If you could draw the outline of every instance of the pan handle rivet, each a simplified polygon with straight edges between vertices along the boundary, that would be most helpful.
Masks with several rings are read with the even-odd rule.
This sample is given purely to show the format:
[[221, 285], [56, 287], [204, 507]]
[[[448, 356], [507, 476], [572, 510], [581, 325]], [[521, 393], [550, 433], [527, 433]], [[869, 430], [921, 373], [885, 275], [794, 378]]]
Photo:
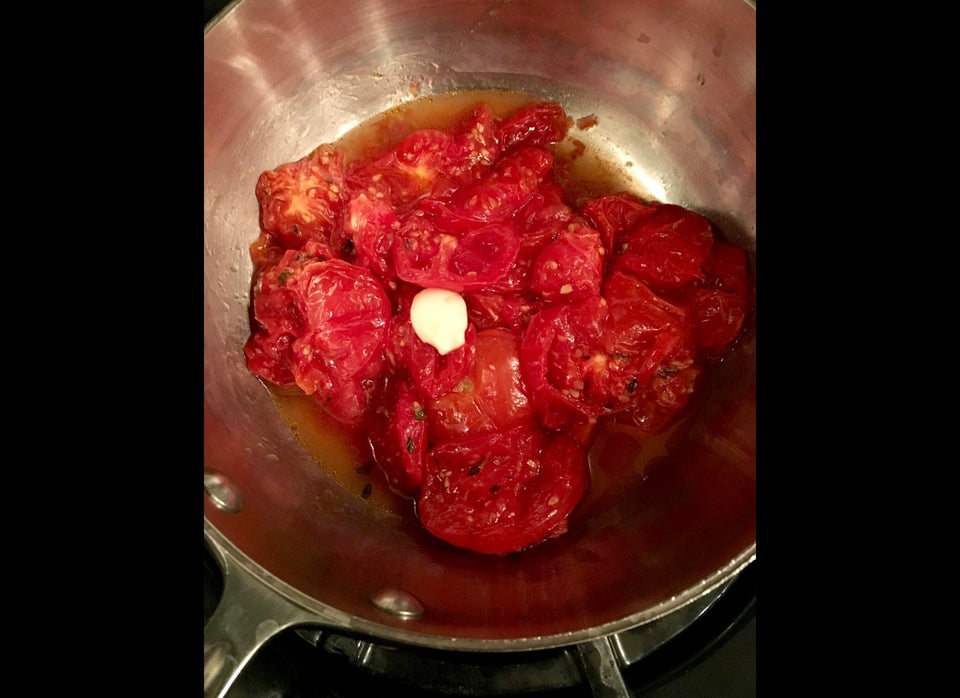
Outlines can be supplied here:
[[219, 509], [231, 513], [239, 512], [242, 507], [242, 497], [236, 486], [224, 475], [212, 469], [204, 468], [204, 489], [206, 494]]
[[403, 618], [415, 618], [424, 615], [425, 609], [417, 598], [405, 591], [387, 588], [376, 592], [370, 596], [371, 603], [379, 609], [387, 613]]

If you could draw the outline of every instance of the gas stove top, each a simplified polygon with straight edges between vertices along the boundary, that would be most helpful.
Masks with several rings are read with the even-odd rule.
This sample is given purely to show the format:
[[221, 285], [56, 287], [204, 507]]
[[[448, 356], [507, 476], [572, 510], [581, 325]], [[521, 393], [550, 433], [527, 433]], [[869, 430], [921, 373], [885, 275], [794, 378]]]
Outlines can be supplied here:
[[[266, 643], [246, 666], [228, 692], [226, 698], [300, 697], [327, 698], [365, 698], [403, 690], [406, 695], [440, 698], [448, 696], [476, 696], [510, 698], [595, 698], [634, 696], [701, 698], [746, 697], [756, 695], [756, 561], [742, 570], [734, 580], [707, 597], [640, 629], [601, 639], [590, 645], [512, 653], [455, 652], [379, 644], [310, 626], [282, 631]], [[222, 586], [219, 569], [205, 545], [204, 550], [204, 623], [217, 607]], [[618, 675], [606, 686], [603, 659], [591, 655], [595, 648], [617, 656]]]

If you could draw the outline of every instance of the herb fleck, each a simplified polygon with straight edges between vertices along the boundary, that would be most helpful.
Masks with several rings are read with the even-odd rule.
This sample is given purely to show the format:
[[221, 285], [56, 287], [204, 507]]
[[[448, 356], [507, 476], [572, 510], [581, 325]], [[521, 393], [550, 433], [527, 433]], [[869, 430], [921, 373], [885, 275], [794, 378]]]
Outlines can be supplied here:
[[364, 499], [366, 499], [370, 497], [372, 493], [372, 483], [369, 482], [365, 484], [360, 496]]

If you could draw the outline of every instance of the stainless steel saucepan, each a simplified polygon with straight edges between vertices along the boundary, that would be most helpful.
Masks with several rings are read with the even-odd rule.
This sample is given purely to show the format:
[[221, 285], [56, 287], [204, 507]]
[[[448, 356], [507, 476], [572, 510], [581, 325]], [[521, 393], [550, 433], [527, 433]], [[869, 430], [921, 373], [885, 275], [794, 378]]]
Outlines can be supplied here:
[[298, 158], [377, 114], [416, 97], [473, 89], [517, 90], [561, 103], [572, 117], [597, 116], [597, 125], [573, 134], [611, 166], [624, 185], [639, 195], [686, 206], [710, 218], [727, 238], [745, 247], [756, 275], [756, 8], [744, 0], [355, 0], [239, 0], [207, 26], [204, 42], [204, 534], [225, 575], [224, 597], [205, 628], [205, 695], [222, 695], [261, 645], [285, 627], [322, 626], [387, 642], [442, 649], [501, 652], [573, 645], [603, 649], [610, 638], [694, 603], [727, 582], [756, 557], [756, 313], [751, 314], [742, 344], [718, 368], [703, 402], [680, 438], [661, 442], [656, 453], [639, 454], [650, 469], [629, 483], [601, 482], [566, 534], [516, 556], [484, 556], [447, 546], [422, 530], [415, 518], [372, 504], [323, 461], [351, 457], [335, 443], [317, 459], [304, 446], [268, 391], [245, 367], [242, 348], [249, 332], [250, 244], [258, 235], [257, 176], [264, 170]]

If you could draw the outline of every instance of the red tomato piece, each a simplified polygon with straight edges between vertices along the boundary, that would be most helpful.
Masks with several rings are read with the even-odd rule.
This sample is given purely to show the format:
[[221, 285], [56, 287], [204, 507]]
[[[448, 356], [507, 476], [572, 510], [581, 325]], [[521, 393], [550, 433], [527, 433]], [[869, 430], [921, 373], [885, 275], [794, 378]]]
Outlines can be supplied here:
[[305, 157], [261, 174], [258, 179], [255, 190], [259, 205], [261, 230], [272, 237], [279, 246], [290, 249], [300, 248], [310, 238], [328, 243], [335, 249], [340, 248], [336, 241], [331, 242], [339, 212], [346, 200], [347, 190], [343, 168], [343, 153], [329, 145], [321, 145]]
[[427, 442], [427, 416], [425, 408], [414, 388], [407, 383], [391, 381], [385, 390], [382, 407], [378, 411], [369, 439], [374, 460], [384, 473], [391, 488], [400, 494], [411, 497], [415, 496], [422, 482]]
[[312, 261], [330, 259], [335, 257], [326, 245], [311, 240], [302, 251], [291, 250], [287, 251], [275, 246], [262, 247], [271, 251], [272, 263], [266, 263], [266, 255], [257, 257], [263, 261], [255, 268], [252, 299], [252, 332], [245, 345], [244, 350], [247, 366], [253, 373], [274, 384], [284, 386], [292, 386], [296, 383], [291, 369], [293, 341], [304, 331], [305, 322], [302, 313], [302, 305], [298, 300], [294, 288], [285, 285], [290, 276], [301, 272], [304, 265]]
[[587, 225], [586, 221], [575, 215], [574, 210], [566, 203], [562, 188], [555, 182], [546, 180], [541, 182], [537, 191], [516, 214], [516, 223], [521, 234], [545, 228], [556, 229], [561, 229], [576, 218], [583, 225]]
[[445, 393], [428, 402], [428, 412], [431, 433], [438, 441], [465, 434], [509, 429], [519, 425], [534, 422], [534, 412], [521, 377], [519, 353], [520, 341], [515, 333], [505, 328], [493, 328], [476, 333], [475, 354], [469, 371], [463, 379]]
[[398, 211], [406, 210], [420, 198], [447, 196], [457, 184], [449, 172], [449, 150], [453, 144], [453, 136], [443, 131], [427, 129], [416, 131], [403, 138], [396, 148], [374, 161], [367, 163], [358, 163], [348, 169], [348, 182], [355, 191], [365, 190], [375, 197], [379, 192]]
[[740, 334], [747, 316], [753, 305], [753, 296], [747, 269], [747, 258], [744, 249], [718, 240], [713, 245], [707, 263], [707, 277], [702, 287], [692, 289], [683, 296], [690, 306], [694, 321], [694, 336], [697, 343], [706, 356], [715, 359], [720, 358], [733, 345]]
[[653, 211], [653, 207], [628, 192], [610, 195], [602, 196], [587, 201], [581, 208], [581, 214], [600, 232], [606, 251], [612, 254], [615, 250], [615, 244], [621, 233], [632, 227], [638, 219], [650, 215]]
[[705, 278], [703, 268], [705, 260], [702, 250], [692, 241], [677, 234], [656, 232], [642, 236], [642, 240], [632, 241], [629, 245], [629, 251], [625, 251], [615, 257], [613, 268], [631, 273], [658, 291], [673, 291], [702, 282]]
[[712, 245], [707, 265], [708, 280], [704, 284], [735, 295], [741, 295], [749, 300], [751, 294], [748, 273], [747, 254], [742, 248], [717, 240]]
[[519, 247], [519, 239], [510, 223], [495, 223], [478, 227], [460, 237], [439, 231], [429, 219], [422, 215], [410, 215], [395, 236], [393, 248], [393, 262], [399, 278], [422, 287], [436, 287], [455, 291], [480, 290], [501, 280], [513, 263]]
[[464, 292], [469, 320], [480, 330], [497, 327], [505, 327], [518, 332], [524, 329], [532, 316], [544, 305], [541, 300], [528, 298], [525, 294], [490, 291]]
[[434, 347], [420, 340], [412, 326], [408, 310], [393, 317], [389, 345], [397, 366], [404, 376], [408, 376], [424, 399], [437, 397], [453, 389], [468, 373], [473, 365], [476, 348], [477, 331], [469, 322], [465, 334], [465, 342], [463, 346], [444, 355], [440, 355]]
[[554, 157], [550, 151], [539, 147], [529, 147], [505, 156], [498, 160], [491, 171], [474, 184], [459, 189], [450, 196], [450, 210], [455, 215], [474, 220], [487, 222], [502, 221], [514, 215], [537, 191], [542, 179], [553, 165]]
[[425, 528], [437, 537], [453, 545], [486, 554], [506, 554], [521, 551], [565, 532], [569, 515], [583, 496], [588, 482], [586, 451], [571, 437], [563, 433], [546, 437], [532, 427], [522, 426], [506, 431], [467, 435], [442, 443], [428, 452], [423, 483], [417, 502], [417, 512]]
[[693, 363], [679, 368], [671, 368], [661, 367], [647, 386], [641, 389], [637, 399], [632, 404], [628, 415], [631, 424], [648, 433], [660, 433], [674, 422], [689, 402], [696, 389], [701, 370], [699, 366]]
[[609, 302], [611, 322], [614, 334], [620, 344], [634, 350], [649, 345], [654, 336], [662, 332], [675, 332], [688, 339], [692, 336], [692, 322], [684, 308], [668, 301], [652, 291], [649, 286], [630, 274], [612, 268], [605, 281], [603, 289], [604, 296]]
[[[620, 393], [625, 394], [630, 375], [623, 376], [619, 387], [610, 395], [608, 370], [612, 362], [600, 342], [607, 329], [609, 311], [606, 300], [597, 295], [580, 302], [544, 308], [531, 318], [521, 345], [521, 369], [541, 422], [547, 428], [563, 428], [582, 417], [593, 419], [602, 414], [624, 408], [618, 400]], [[613, 365], [618, 374], [624, 372], [619, 360]]]
[[668, 426], [689, 401], [701, 371], [696, 359], [692, 320], [686, 309], [671, 303], [654, 293], [648, 286], [629, 274], [613, 271], [604, 285], [604, 293], [610, 304], [613, 332], [619, 339], [621, 346], [633, 348], [661, 347], [660, 354], [651, 353], [659, 361], [647, 383], [627, 384], [633, 395], [628, 411], [631, 423], [647, 432], [656, 433]]
[[531, 267], [529, 275], [529, 290], [547, 302], [571, 302], [599, 295], [602, 281], [604, 252], [599, 233], [595, 230], [571, 222], [567, 227], [558, 233], [557, 237], [542, 249]]
[[489, 169], [500, 156], [500, 124], [487, 104], [482, 104], [472, 110], [457, 124], [449, 151], [452, 172], [459, 181], [470, 181], [476, 179]]
[[375, 386], [375, 379], [384, 364], [384, 345], [391, 315], [389, 302], [381, 285], [370, 272], [337, 258], [325, 259], [312, 258], [291, 250], [276, 267], [263, 275], [254, 299], [256, 330], [247, 351], [248, 367], [254, 370], [283, 348], [274, 342], [270, 351], [258, 351], [259, 337], [277, 337], [285, 334], [292, 338], [288, 351], [282, 351], [287, 368], [257, 374], [269, 380], [289, 370], [295, 383], [305, 394], [314, 395], [323, 408], [342, 421], [355, 421], [365, 411]]
[[747, 304], [743, 296], [715, 289], [699, 288], [691, 291], [689, 301], [695, 321], [694, 328], [694, 336], [698, 347], [710, 358], [720, 358], [733, 343], [742, 329], [747, 313]]
[[522, 107], [506, 117], [501, 123], [500, 132], [500, 144], [504, 151], [529, 146], [546, 146], [558, 143], [565, 137], [573, 122], [558, 103], [539, 103]]
[[352, 242], [355, 256], [353, 261], [358, 265], [369, 269], [383, 281], [391, 282], [396, 276], [392, 260], [392, 249], [395, 231], [400, 227], [399, 220], [390, 204], [383, 198], [379, 198], [364, 191], [353, 193], [346, 205], [343, 218], [343, 229], [345, 234]]
[[678, 205], [652, 202], [638, 215], [633, 225], [625, 233], [621, 233], [616, 240], [615, 253], [643, 253], [643, 247], [649, 239], [661, 236], [677, 236], [688, 241], [696, 246], [703, 256], [709, 255], [712, 246], [716, 238], [712, 224], [705, 217]]
[[678, 318], [665, 310], [666, 303], [637, 280], [617, 273], [617, 283], [604, 285], [604, 296], [547, 308], [530, 320], [521, 348], [521, 366], [542, 423], [548, 428], [565, 428], [584, 417], [589, 420], [630, 410], [643, 394], [643, 390], [658, 371], [685, 364], [691, 360], [692, 339], [688, 327], [682, 324], [682, 310]]

